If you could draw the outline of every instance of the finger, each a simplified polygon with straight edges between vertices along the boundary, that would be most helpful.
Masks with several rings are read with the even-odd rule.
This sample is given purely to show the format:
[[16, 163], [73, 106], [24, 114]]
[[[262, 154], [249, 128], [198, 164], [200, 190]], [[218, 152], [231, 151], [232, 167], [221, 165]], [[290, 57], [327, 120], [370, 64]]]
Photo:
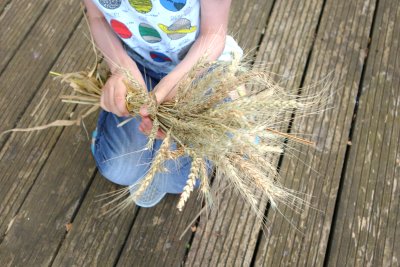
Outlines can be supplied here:
[[101, 96], [100, 103], [101, 108], [106, 111], [109, 112], [110, 112], [106, 104], [106, 90], [103, 89]]
[[143, 119], [142, 117], [142, 122], [141, 124], [144, 130], [147, 131], [151, 131], [153, 126], [153, 124], [152, 120], [148, 117], [144, 117]]
[[139, 129], [143, 134], [148, 135], [151, 133], [151, 130], [150, 130], [146, 128], [141, 124], [139, 125]]
[[144, 129], [141, 123], [138, 128], [142, 133], [144, 133]]
[[122, 87], [118, 88], [115, 88], [114, 91], [114, 104], [115, 108], [118, 113], [119, 116], [128, 116], [129, 114], [128, 110], [126, 108], [125, 96], [126, 90]]
[[113, 113], [115, 113], [114, 105], [113, 104], [112, 99], [114, 92], [114, 88], [112, 86], [108, 86], [107, 89], [106, 91], [105, 89], [105, 100], [104, 98], [105, 105], [108, 110]]
[[158, 139], [163, 139], [167, 136], [166, 135], [163, 131], [159, 129], [157, 132], [156, 137]]
[[115, 101], [115, 89], [114, 87], [110, 87], [110, 88], [108, 91], [108, 93], [105, 100], [106, 104], [111, 112], [116, 115], [120, 117], [124, 116], [123, 115], [118, 108]]
[[141, 107], [139, 111], [139, 114], [143, 117], [148, 117], [149, 115], [147, 108], [148, 107], [144, 105], [144, 106]]

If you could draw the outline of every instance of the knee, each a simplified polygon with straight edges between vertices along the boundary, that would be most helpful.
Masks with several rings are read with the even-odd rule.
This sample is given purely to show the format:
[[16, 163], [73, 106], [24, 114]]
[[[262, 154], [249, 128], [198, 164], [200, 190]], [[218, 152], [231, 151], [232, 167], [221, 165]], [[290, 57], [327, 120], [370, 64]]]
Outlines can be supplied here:
[[100, 162], [96, 161], [96, 165], [99, 171], [103, 177], [112, 182], [121, 185], [128, 185], [122, 178], [119, 171], [118, 167], [113, 164], [107, 164], [103, 162]]
[[96, 160], [96, 164], [100, 173], [108, 180], [114, 183], [125, 186], [131, 185], [135, 183], [142, 177], [145, 175], [146, 169], [141, 166], [136, 166], [120, 160], [111, 160], [100, 162]]

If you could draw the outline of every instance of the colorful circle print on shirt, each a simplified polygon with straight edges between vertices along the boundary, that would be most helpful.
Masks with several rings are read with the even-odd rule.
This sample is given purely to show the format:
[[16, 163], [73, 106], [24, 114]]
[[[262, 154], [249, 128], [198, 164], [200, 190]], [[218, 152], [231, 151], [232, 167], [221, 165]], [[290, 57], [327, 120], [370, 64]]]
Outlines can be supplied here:
[[110, 22], [110, 24], [112, 28], [121, 38], [126, 39], [133, 37], [131, 32], [126, 25], [119, 21], [114, 19], [113, 18]]
[[122, 0], [99, 0], [99, 3], [103, 6], [108, 9], [115, 9], [121, 6], [121, 4]]
[[141, 23], [139, 26], [139, 32], [141, 36], [146, 42], [151, 43], [156, 43], [161, 41], [161, 37], [157, 30], [152, 27], [152, 26], [145, 23]]
[[176, 40], [181, 38], [187, 35], [187, 34], [195, 32], [197, 28], [196, 26], [191, 26], [191, 21], [185, 18], [180, 18], [180, 19], [176, 21], [172, 24], [169, 26], [162, 24], [158, 25], [161, 30], [165, 33], [166, 33], [169, 38], [173, 40]]
[[162, 63], [163, 62], [172, 62], [172, 61], [169, 57], [162, 53], [156, 52], [152, 51], [154, 52], [150, 52], [150, 57], [156, 62]]
[[160, 0], [160, 2], [164, 8], [165, 8], [170, 11], [176, 12], [181, 10], [186, 4], [186, 0]]
[[150, 12], [152, 8], [152, 4], [151, 0], [129, 0], [130, 5], [138, 12], [141, 13], [146, 13]]

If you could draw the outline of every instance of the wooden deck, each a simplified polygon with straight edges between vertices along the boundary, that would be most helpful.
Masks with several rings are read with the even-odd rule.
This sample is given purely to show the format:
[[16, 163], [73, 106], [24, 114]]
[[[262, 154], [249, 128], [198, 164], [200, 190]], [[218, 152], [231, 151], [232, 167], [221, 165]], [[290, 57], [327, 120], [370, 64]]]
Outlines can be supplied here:
[[[315, 266], [400, 266], [400, 16], [400, 3], [396, 0], [243, 0], [233, 2], [230, 27], [240, 44], [251, 51], [257, 62], [271, 63], [271, 69], [282, 76], [288, 89], [306, 86], [331, 74], [334, 78], [333, 87], [336, 91], [330, 109], [319, 115], [307, 117], [295, 116], [289, 131], [302, 134], [317, 143], [315, 148], [303, 147], [292, 156], [274, 159], [287, 186], [311, 195], [313, 209], [307, 208], [300, 214], [282, 208], [283, 216], [270, 209], [268, 203], [261, 203], [268, 220], [268, 229], [264, 229], [241, 200], [231, 190], [224, 193], [219, 214], [212, 213], [207, 220], [203, 215], [195, 221], [196, 231], [188, 231], [181, 240], [180, 235], [198, 213], [200, 205], [193, 196], [182, 213], [176, 211], [177, 197], [169, 194], [157, 207], [149, 209], [132, 207], [114, 218], [101, 216], [103, 202], [96, 201], [99, 195], [119, 188], [103, 178], [97, 171], [89, 150], [89, 141], [82, 127], [56, 128], [38, 132], [10, 134], [0, 138], [0, 266]], [[68, 90], [48, 76], [49, 71], [69, 72], [85, 69], [92, 64], [92, 52], [78, 0], [49, 0], [35, 1], [0, 0], [0, 132], [15, 127], [30, 127], [72, 117], [79, 111], [74, 105], [61, 105], [57, 98]], [[96, 118], [85, 120], [88, 130], [94, 129]]]

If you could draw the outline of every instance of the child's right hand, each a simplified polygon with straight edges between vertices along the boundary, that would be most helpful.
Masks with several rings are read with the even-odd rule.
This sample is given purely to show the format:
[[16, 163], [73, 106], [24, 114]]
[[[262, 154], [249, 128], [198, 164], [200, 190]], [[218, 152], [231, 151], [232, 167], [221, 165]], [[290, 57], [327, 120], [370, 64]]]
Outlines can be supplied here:
[[126, 109], [125, 98], [127, 90], [125, 84], [123, 80], [124, 78], [122, 74], [112, 74], [107, 81], [103, 88], [100, 103], [101, 107], [106, 111], [111, 112], [120, 117], [124, 116], [128, 116], [129, 114], [128, 110]]

